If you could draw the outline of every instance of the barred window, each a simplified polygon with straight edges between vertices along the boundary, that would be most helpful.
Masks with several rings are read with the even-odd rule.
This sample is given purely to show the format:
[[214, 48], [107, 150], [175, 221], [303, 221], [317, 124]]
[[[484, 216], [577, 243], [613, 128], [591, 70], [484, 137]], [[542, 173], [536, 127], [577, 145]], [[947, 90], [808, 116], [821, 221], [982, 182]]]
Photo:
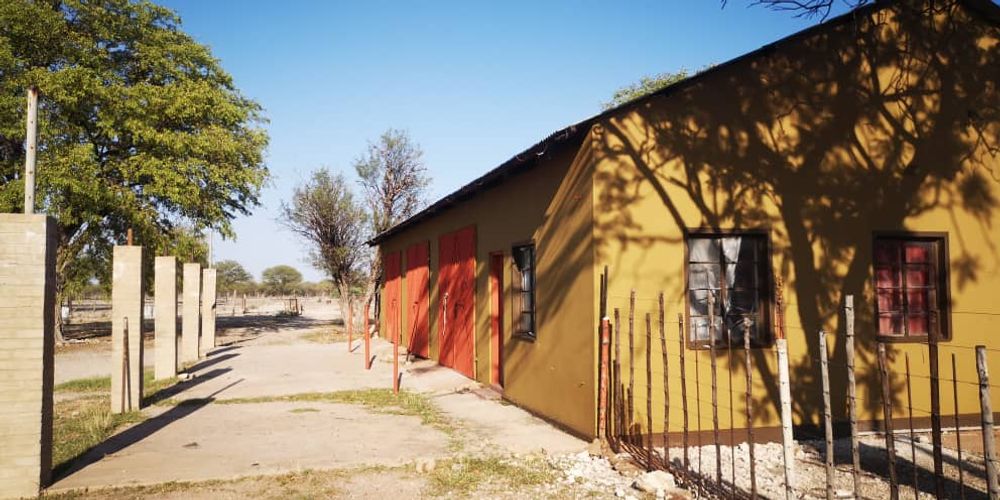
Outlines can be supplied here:
[[942, 237], [876, 237], [874, 241], [874, 269], [875, 279], [877, 331], [880, 336], [896, 339], [925, 338], [932, 329], [943, 338], [947, 335], [941, 319], [947, 308], [944, 277], [945, 263], [943, 247], [944, 242]]
[[535, 244], [513, 246], [512, 255], [514, 263], [513, 278], [512, 282], [514, 291], [513, 310], [514, 330], [515, 334], [532, 339], [536, 338], [535, 269]]
[[[751, 346], [758, 347], [769, 345], [771, 341], [769, 324], [770, 296], [770, 263], [766, 236], [762, 234], [702, 234], [689, 236], [687, 240], [688, 250], [687, 276], [688, 288], [689, 342], [690, 347], [707, 347], [713, 332], [716, 346], [729, 346], [740, 347], [744, 345], [745, 321], [749, 320]], [[710, 317], [714, 319], [714, 328], [710, 328]], [[713, 303], [713, 312], [709, 313], [709, 303]]]

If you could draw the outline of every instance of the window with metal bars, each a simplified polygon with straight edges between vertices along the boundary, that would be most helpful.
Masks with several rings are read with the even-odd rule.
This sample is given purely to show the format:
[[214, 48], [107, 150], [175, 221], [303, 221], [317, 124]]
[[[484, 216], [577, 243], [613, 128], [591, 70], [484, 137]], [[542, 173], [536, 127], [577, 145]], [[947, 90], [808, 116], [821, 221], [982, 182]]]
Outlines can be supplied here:
[[943, 236], [876, 236], [874, 240], [874, 265], [875, 307], [878, 334], [885, 340], [924, 340], [932, 330], [942, 339], [947, 338], [947, 324], [943, 319], [947, 309], [947, 295], [946, 266]]
[[688, 347], [699, 348], [708, 347], [713, 335], [716, 347], [743, 347], [744, 334], [749, 328], [751, 345], [756, 348], [770, 345], [772, 338], [770, 331], [770, 264], [767, 235], [758, 233], [729, 233], [725, 234], [695, 234], [687, 237], [688, 331]]
[[535, 244], [516, 245], [512, 249], [512, 256], [514, 264], [512, 284], [514, 293], [513, 304], [513, 311], [514, 333], [519, 336], [532, 339], [537, 337], [536, 324], [535, 281]]

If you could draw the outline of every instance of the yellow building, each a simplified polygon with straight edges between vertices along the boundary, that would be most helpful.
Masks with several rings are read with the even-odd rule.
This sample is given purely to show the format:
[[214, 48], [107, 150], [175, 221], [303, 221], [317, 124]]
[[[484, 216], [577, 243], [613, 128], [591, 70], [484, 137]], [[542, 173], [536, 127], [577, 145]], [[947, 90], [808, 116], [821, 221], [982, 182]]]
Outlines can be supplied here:
[[[895, 416], [905, 416], [905, 356], [909, 355], [914, 417], [926, 420], [930, 409], [927, 334], [932, 331], [940, 341], [942, 413], [952, 414], [951, 358], [956, 359], [961, 414], [978, 414], [974, 346], [1000, 347], [1000, 231], [1000, 8], [988, 0], [955, 0], [951, 2], [876, 3], [781, 40], [647, 96], [561, 130], [374, 239], [388, 262], [381, 311], [383, 332], [400, 332], [404, 342], [426, 344], [425, 354], [482, 382], [501, 386], [505, 398], [579, 434], [593, 437], [597, 428], [601, 275], [608, 268], [607, 310], [621, 309], [620, 346], [625, 350], [629, 294], [635, 289], [635, 421], [646, 430], [646, 313], [652, 317], [653, 431], [663, 431], [664, 393], [658, 295], [664, 294], [670, 431], [681, 430], [679, 345], [684, 344], [689, 392], [710, 379], [709, 337], [715, 336], [721, 390], [744, 391], [743, 334], [749, 320], [753, 366], [753, 420], [762, 437], [779, 425], [774, 338], [783, 333], [789, 343], [794, 421], [802, 430], [817, 427], [821, 413], [818, 334], [825, 329], [830, 349], [834, 419], [843, 420], [846, 391], [844, 299], [854, 296], [859, 419], [869, 423], [883, 418], [875, 346], [886, 343]], [[702, 429], [710, 428], [707, 388], [696, 400], [689, 395], [692, 416], [700, 408]], [[736, 397], [734, 427], [745, 427], [743, 401]], [[729, 407], [720, 413], [720, 426], [730, 426]], [[989, 362], [1000, 369], [1000, 354], [990, 350]], [[621, 355], [623, 382], [631, 356]], [[731, 359], [733, 386], [727, 386]]]

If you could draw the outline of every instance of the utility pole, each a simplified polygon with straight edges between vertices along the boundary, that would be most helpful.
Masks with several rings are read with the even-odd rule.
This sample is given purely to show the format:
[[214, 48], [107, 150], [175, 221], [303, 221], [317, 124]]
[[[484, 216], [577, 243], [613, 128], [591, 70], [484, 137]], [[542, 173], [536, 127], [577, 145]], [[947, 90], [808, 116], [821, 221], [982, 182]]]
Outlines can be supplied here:
[[33, 214], [35, 202], [35, 175], [37, 143], [37, 122], [38, 90], [35, 86], [30, 86], [27, 91], [27, 125], [24, 188], [25, 190], [24, 214]]

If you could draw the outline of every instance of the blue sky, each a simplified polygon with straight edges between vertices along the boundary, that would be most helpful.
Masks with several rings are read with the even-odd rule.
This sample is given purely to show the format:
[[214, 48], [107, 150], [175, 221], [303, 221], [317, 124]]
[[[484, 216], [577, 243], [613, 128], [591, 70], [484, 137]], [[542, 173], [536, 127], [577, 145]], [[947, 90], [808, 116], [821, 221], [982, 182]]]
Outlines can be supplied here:
[[589, 1], [362, 1], [352, 2], [314, 1], [160, 0], [181, 15], [184, 30], [211, 49], [245, 94], [265, 107], [271, 141], [266, 161], [274, 177], [254, 215], [236, 220], [237, 240], [215, 242], [215, 259], [236, 259], [258, 277], [265, 267], [286, 263], [301, 269], [309, 281], [323, 278], [307, 264], [304, 245], [275, 222], [281, 201], [317, 167], [326, 166], [354, 177], [351, 164], [387, 127], [406, 129], [421, 146], [432, 178], [430, 201], [445, 195], [556, 130], [597, 113], [615, 89], [651, 74], [722, 62], [816, 23], [749, 5], [750, 1], [731, 0], [725, 10], [714, 0]]

